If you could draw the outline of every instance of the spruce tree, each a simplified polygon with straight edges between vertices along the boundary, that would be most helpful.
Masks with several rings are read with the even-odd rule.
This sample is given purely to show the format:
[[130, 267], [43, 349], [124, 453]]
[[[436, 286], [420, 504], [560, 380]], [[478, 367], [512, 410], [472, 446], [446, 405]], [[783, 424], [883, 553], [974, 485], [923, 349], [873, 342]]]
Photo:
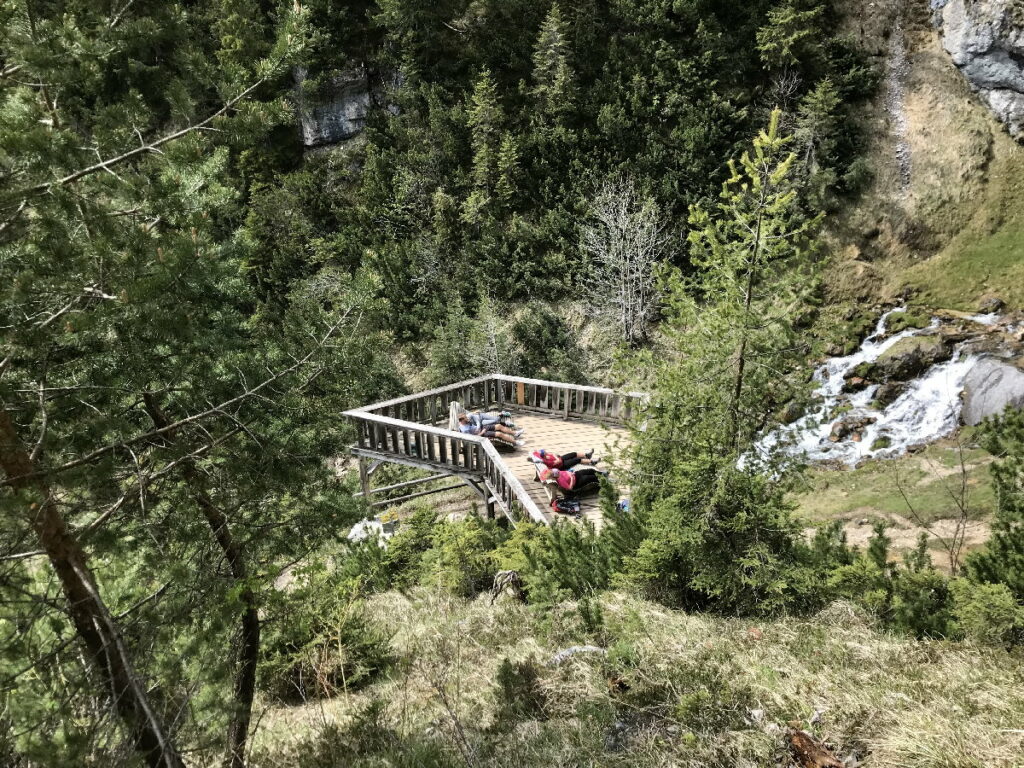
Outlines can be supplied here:
[[973, 580], [985, 583], [1004, 583], [1018, 601], [1024, 602], [1024, 410], [1007, 410], [1002, 416], [985, 425], [984, 446], [998, 458], [991, 468], [996, 495], [997, 506], [991, 529], [991, 537], [984, 548], [968, 556], [966, 563], [968, 575]]
[[488, 70], [483, 70], [475, 84], [468, 113], [472, 153], [472, 179], [475, 190], [488, 198], [492, 195], [496, 184], [499, 160], [501, 154], [502, 130], [504, 122], [504, 114], [498, 99], [497, 86]]
[[292, 116], [278, 91], [306, 40], [301, 18], [286, 11], [259, 42], [260, 23], [239, 30], [267, 56], [254, 62], [233, 53], [218, 67], [225, 29], [212, 30], [206, 12], [165, 3], [51, 4], [8, 4], [0, 60], [23, 76], [0, 79], [0, 323], [5, 329], [0, 345], [0, 625], [4, 639], [0, 675], [16, 682], [3, 690], [3, 717], [19, 735], [17, 750], [32, 762], [59, 748], [69, 763], [106, 762], [124, 738], [150, 766], [180, 766], [182, 747], [216, 745], [234, 767], [244, 760], [255, 686], [261, 617], [279, 569], [333, 531], [356, 507], [328, 470], [322, 457], [341, 452], [346, 432], [322, 429], [327, 417], [394, 387], [373, 361], [385, 347], [368, 323], [377, 312], [368, 280], [328, 269], [289, 286], [288, 312], [261, 323], [258, 298], [233, 234], [244, 192], [234, 160]]
[[542, 121], [558, 122], [571, 112], [575, 97], [575, 80], [569, 59], [570, 46], [559, 6], [554, 2], [541, 27], [533, 55], [533, 83], [532, 94], [536, 102], [538, 114]]
[[650, 520], [650, 533], [628, 566], [634, 578], [689, 605], [741, 612], [769, 612], [787, 606], [807, 585], [798, 530], [785, 496], [791, 475], [772, 450], [756, 442], [782, 400], [799, 393], [798, 365], [806, 351], [795, 325], [797, 313], [814, 285], [810, 263], [816, 219], [803, 215], [791, 176], [795, 157], [788, 149], [791, 140], [778, 133], [779, 112], [773, 113], [769, 127], [754, 140], [753, 149], [733, 165], [715, 209], [694, 208], [691, 215], [690, 258], [697, 271], [691, 279], [672, 269], [665, 278], [668, 343], [658, 367], [646, 428], [637, 432], [633, 466], [640, 468], [633, 498]]

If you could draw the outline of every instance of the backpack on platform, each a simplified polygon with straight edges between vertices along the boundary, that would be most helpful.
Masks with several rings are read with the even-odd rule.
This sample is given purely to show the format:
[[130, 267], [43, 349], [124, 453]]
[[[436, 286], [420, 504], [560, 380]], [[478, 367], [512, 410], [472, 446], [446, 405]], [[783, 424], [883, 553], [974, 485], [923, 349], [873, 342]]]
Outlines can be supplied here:
[[556, 513], [578, 516], [581, 514], [581, 505], [579, 499], [556, 498], [551, 501], [551, 507]]

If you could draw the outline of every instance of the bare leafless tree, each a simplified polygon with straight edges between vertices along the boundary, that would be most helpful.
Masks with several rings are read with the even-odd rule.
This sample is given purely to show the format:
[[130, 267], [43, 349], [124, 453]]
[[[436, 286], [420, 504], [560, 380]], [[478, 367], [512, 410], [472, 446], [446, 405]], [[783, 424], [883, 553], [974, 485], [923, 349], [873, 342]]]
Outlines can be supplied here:
[[583, 227], [582, 248], [594, 260], [595, 272], [590, 297], [594, 312], [613, 321], [625, 342], [635, 346], [644, 340], [657, 305], [655, 268], [665, 255], [668, 239], [658, 208], [652, 199], [641, 196], [632, 180], [624, 179], [605, 183], [592, 202], [590, 218]]
[[960, 570], [971, 514], [969, 471], [965, 458], [965, 447], [958, 432], [955, 438], [957, 457], [957, 467], [948, 480], [944, 472], [926, 457], [924, 459], [952, 502], [956, 511], [951, 531], [943, 533], [913, 505], [906, 490], [905, 484], [899, 473], [898, 466], [894, 471], [896, 487], [909, 511], [911, 518], [931, 536], [935, 538], [946, 552], [951, 575], [956, 578]]

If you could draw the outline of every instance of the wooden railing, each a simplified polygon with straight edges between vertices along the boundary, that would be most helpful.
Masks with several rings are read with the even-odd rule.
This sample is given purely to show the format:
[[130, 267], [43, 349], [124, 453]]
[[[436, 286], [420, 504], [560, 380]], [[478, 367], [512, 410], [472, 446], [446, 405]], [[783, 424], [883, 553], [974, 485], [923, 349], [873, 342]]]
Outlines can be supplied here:
[[369, 405], [357, 410], [397, 419], [424, 424], [447, 423], [450, 404], [457, 401], [467, 410], [487, 409], [493, 407], [532, 411], [572, 418], [623, 423], [638, 415], [638, 406], [647, 399], [645, 393], [621, 392], [611, 389], [496, 374], [492, 374], [439, 388]]
[[357, 428], [359, 455], [426, 469], [433, 469], [473, 480], [482, 479], [493, 498], [511, 520], [528, 518], [541, 522], [548, 521], [488, 439], [447, 430], [450, 403], [458, 402], [467, 410], [508, 409], [620, 424], [637, 417], [646, 395], [567, 383], [494, 374], [389, 400], [345, 412]]
[[540, 522], [547, 522], [543, 514], [502, 460], [496, 448], [486, 439], [438, 428], [431, 425], [417, 424], [356, 409], [345, 413], [356, 425], [358, 453], [362, 455], [420, 468], [431, 468], [468, 479], [482, 479], [494, 499], [512, 521], [527, 518]]

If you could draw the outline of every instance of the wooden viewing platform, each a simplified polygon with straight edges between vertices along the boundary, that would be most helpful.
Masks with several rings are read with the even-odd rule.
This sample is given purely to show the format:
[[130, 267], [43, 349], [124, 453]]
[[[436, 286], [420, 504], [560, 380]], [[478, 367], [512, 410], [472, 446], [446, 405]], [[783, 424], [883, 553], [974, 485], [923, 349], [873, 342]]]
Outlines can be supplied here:
[[[630, 443], [625, 423], [636, 415], [646, 396], [640, 393], [625, 393], [603, 388], [494, 374], [344, 412], [357, 428], [357, 441], [350, 450], [358, 459], [363, 497], [370, 501], [375, 493], [405, 489], [451, 476], [457, 484], [410, 493], [400, 497], [371, 503], [371, 508], [467, 485], [481, 497], [490, 518], [499, 510], [513, 525], [523, 519], [550, 524], [553, 518], [544, 488], [534, 480], [534, 470], [528, 459], [531, 452], [542, 448], [559, 453], [594, 448], [598, 457], [620, 452]], [[525, 445], [516, 449], [496, 448], [489, 439], [447, 430], [450, 403], [458, 402], [467, 410], [510, 410], [518, 426], [525, 428]], [[427, 471], [427, 477], [376, 489], [372, 487], [372, 474], [384, 463], [395, 463]], [[593, 493], [581, 498], [584, 516], [598, 524], [597, 495]]]

